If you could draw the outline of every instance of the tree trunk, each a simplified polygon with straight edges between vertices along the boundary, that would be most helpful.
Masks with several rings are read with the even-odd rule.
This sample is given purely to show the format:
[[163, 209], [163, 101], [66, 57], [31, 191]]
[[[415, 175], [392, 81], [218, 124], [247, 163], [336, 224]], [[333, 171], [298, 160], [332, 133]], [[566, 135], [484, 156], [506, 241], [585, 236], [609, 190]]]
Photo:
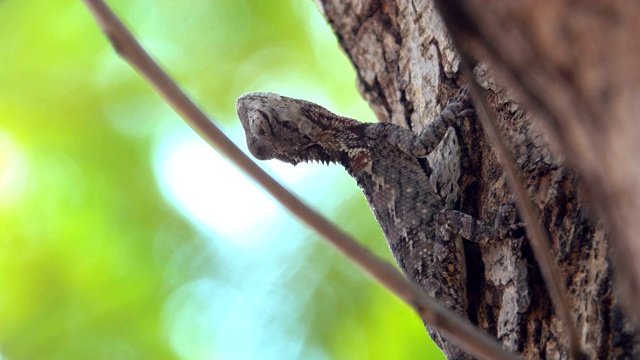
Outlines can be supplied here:
[[[579, 74], [554, 88], [548, 88], [534, 78], [528, 92], [551, 91], [538, 97], [554, 102], [558, 111], [551, 113], [552, 132], [547, 132], [514, 99], [514, 95], [497, 82], [486, 61], [475, 68], [479, 83], [488, 91], [490, 104], [497, 114], [500, 128], [513, 154], [522, 179], [549, 235], [556, 262], [567, 288], [571, 310], [585, 351], [593, 358], [637, 357], [640, 352], [630, 319], [621, 310], [620, 298], [613, 288], [609, 241], [613, 234], [603, 225], [624, 226], [630, 217], [615, 222], [595, 210], [610, 211], [611, 200], [593, 206], [593, 201], [620, 194], [619, 189], [601, 190], [598, 186], [605, 186], [608, 169], [616, 170], [615, 166], [599, 167], [598, 159], [607, 157], [582, 148], [581, 140], [593, 141], [593, 128], [607, 125], [602, 117], [569, 143], [550, 143], [549, 138], [564, 140], [574, 135], [581, 114], [576, 115], [565, 125], [559, 116], [581, 104], [561, 95], [569, 90], [582, 95], [582, 101], [607, 94], [581, 93], [580, 80], [598, 82], [597, 89], [620, 85], [603, 76], [588, 77], [593, 73]], [[334, 30], [341, 46], [356, 68], [359, 90], [372, 107], [380, 121], [392, 122], [418, 132], [430, 122], [463, 83], [454, 48], [431, 0], [403, 1], [317, 0], [319, 7]], [[482, 246], [465, 243], [467, 269], [468, 319], [502, 342], [506, 348], [533, 359], [542, 358], [560, 359], [568, 357], [566, 332], [553, 307], [526, 238]], [[500, 206], [513, 200], [501, 168], [479, 122], [475, 121], [464, 126], [459, 133], [451, 131], [429, 160], [433, 169], [432, 182], [447, 205], [491, 223]], [[479, 20], [477, 26], [493, 26], [492, 31], [503, 31], [505, 21], [519, 32], [499, 37], [500, 45], [519, 44], [527, 60], [536, 59], [540, 77], [549, 80], [550, 68], [561, 65], [566, 69], [579, 62], [580, 46], [562, 52], [555, 48], [572, 39], [555, 42], [557, 34], [539, 31], [533, 39], [523, 35], [531, 28], [549, 30], [542, 25], [561, 23], [561, 4], [530, 0], [490, 11], [477, 9], [485, 2], [455, 2]], [[471, 47], [480, 56], [494, 56], [488, 39], [470, 37]], [[543, 14], [525, 25], [518, 24], [530, 10], [523, 3]], [[640, 115], [640, 103], [635, 95], [635, 104], [624, 98], [619, 111], [631, 108]], [[615, 17], [620, 12], [606, 13], [616, 2], [589, 10]], [[637, 272], [629, 271], [630, 279], [623, 285], [636, 290]], [[633, 147], [615, 148], [626, 153], [625, 161], [639, 152], [629, 152]], [[591, 103], [601, 116], [611, 109]], [[565, 165], [565, 156], [570, 159], [580, 177]], [[618, 176], [622, 177], [638, 169], [637, 164]], [[626, 15], [636, 28], [638, 16]], [[525, 100], [539, 99], [525, 91]], [[496, 61], [495, 72], [501, 76], [500, 63]], [[589, 13], [579, 20], [590, 21]], [[533, 108], [537, 110], [542, 106], [534, 101]], [[536, 52], [527, 52], [529, 43]], [[627, 261], [624, 270], [634, 267]], [[590, 160], [582, 164], [574, 163], [583, 159]], [[589, 47], [594, 52], [607, 50]], [[590, 69], [580, 66], [575, 72]], [[630, 199], [628, 208], [637, 203]], [[588, 22], [579, 28], [589, 29]], [[539, 59], [530, 54], [542, 54]], [[565, 100], [570, 106], [561, 107]]]

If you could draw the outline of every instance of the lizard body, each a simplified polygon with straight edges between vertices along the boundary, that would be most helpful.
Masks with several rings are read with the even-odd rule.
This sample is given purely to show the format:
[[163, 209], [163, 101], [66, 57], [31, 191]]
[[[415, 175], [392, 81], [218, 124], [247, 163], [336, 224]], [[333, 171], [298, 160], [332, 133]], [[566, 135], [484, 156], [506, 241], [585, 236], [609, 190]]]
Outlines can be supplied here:
[[[442, 201], [433, 188], [427, 173], [417, 159], [426, 156], [436, 147], [449, 127], [469, 109], [469, 101], [463, 90], [420, 135], [391, 123], [364, 123], [336, 115], [316, 104], [271, 93], [258, 93], [246, 94], [237, 100], [237, 112], [245, 131], [248, 149], [258, 160], [276, 159], [293, 164], [312, 161], [340, 163], [358, 183], [383, 231], [396, 262], [407, 277], [443, 304], [467, 319], [466, 274], [463, 248], [460, 236], [453, 236], [451, 227], [466, 227], [466, 236], [470, 238], [476, 233], [490, 237], [480, 223], [467, 215], [453, 211], [445, 210]], [[465, 359], [469, 356], [432, 329], [427, 327], [431, 336], [449, 358]], [[448, 228], [441, 223], [449, 224]]]

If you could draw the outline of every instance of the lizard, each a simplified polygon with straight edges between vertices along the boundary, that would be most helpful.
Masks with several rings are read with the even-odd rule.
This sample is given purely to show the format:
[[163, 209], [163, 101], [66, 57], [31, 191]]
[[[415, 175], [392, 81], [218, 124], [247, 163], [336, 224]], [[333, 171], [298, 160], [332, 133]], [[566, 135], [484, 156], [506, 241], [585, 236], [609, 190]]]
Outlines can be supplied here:
[[[295, 165], [301, 162], [339, 163], [354, 178], [364, 194], [384, 234], [392, 254], [405, 276], [447, 307], [467, 320], [466, 271], [462, 239], [484, 243], [508, 236], [508, 219], [513, 217], [513, 208], [506, 207], [499, 212], [493, 227], [464, 213], [447, 209], [429, 181], [429, 171], [417, 160], [433, 151], [442, 139], [450, 126], [473, 113], [467, 89], [463, 88], [420, 134], [391, 123], [365, 123], [337, 115], [314, 103], [270, 93], [251, 93], [241, 96], [236, 103], [237, 113], [245, 132], [248, 149], [254, 157], [260, 160], [276, 159]], [[426, 323], [429, 334], [448, 359], [468, 359], [472, 357], [449, 341]]]

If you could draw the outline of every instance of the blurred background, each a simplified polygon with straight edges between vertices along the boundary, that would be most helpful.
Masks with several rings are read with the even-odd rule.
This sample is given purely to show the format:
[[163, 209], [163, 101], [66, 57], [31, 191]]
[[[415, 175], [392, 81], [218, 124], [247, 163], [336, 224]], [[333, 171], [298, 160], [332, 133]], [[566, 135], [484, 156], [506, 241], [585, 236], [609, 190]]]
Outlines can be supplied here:
[[[127, 64], [117, 57], [81, 1], [4, 0], [0, 6], [0, 359], [392, 359], [442, 358], [412, 311], [376, 284], [300, 224], [195, 135]], [[145, 46], [240, 147], [247, 150], [234, 106], [236, 97], [246, 92], [270, 91], [317, 102], [342, 115], [373, 122], [375, 118], [356, 90], [354, 71], [312, 1], [206, 0], [108, 1]], [[340, 168], [261, 162], [261, 166], [381, 256], [391, 260], [386, 243], [354, 181]]]

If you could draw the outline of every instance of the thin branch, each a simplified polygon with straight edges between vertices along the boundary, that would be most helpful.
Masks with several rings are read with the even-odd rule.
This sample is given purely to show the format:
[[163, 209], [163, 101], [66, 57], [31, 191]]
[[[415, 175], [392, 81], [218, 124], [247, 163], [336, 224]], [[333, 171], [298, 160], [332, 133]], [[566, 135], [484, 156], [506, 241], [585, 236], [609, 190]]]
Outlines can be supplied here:
[[483, 89], [478, 83], [472, 70], [474, 61], [463, 45], [463, 38], [465, 33], [480, 32], [464, 11], [460, 3], [441, 0], [437, 0], [439, 11], [451, 35], [452, 40], [460, 56], [460, 66], [464, 75], [468, 80], [472, 97], [474, 101], [476, 110], [489, 136], [504, 170], [509, 184], [516, 196], [516, 204], [526, 226], [526, 231], [549, 293], [559, 317], [565, 324], [569, 341], [570, 356], [575, 359], [585, 359], [586, 355], [581, 346], [573, 319], [570, 312], [565, 288], [556, 267], [549, 243], [549, 239], [540, 222], [516, 169], [514, 161], [498, 128], [495, 114], [486, 102]]
[[444, 331], [461, 347], [475, 356], [486, 359], [517, 359], [518, 357], [504, 350], [498, 342], [438, 303], [403, 277], [394, 267], [377, 257], [302, 202], [267, 174], [230, 141], [197, 106], [186, 96], [169, 76], [157, 65], [104, 2], [100, 0], [83, 0], [90, 10], [118, 53], [122, 57], [145, 78], [175, 111], [204, 139], [260, 185], [293, 214], [323, 237], [390, 291], [403, 300], [416, 311], [425, 322]]

